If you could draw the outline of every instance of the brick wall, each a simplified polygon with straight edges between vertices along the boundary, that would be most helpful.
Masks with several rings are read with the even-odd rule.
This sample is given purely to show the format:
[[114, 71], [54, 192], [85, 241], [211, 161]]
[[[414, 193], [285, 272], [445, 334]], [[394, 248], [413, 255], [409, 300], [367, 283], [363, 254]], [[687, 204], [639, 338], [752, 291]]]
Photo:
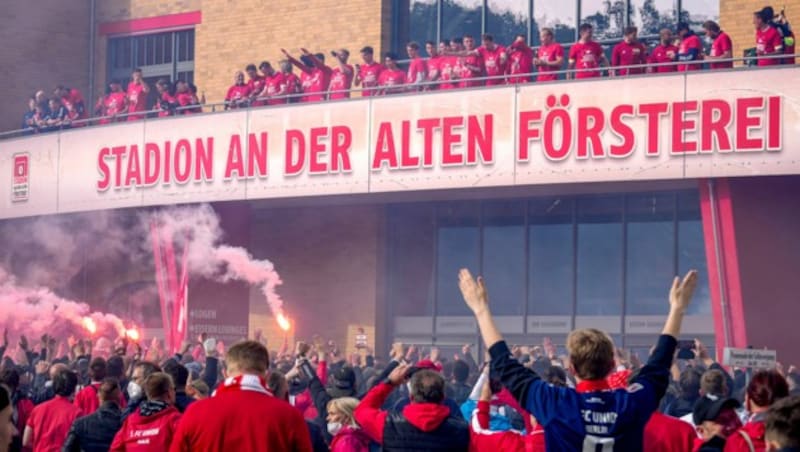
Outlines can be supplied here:
[[[755, 47], [755, 30], [753, 24], [753, 13], [771, 3], [763, 0], [720, 0], [720, 27], [731, 36], [734, 48], [733, 53], [734, 57], [742, 57], [744, 49]], [[786, 13], [790, 22], [797, 26], [800, 22], [800, 0], [785, 0], [772, 4], [778, 14], [781, 7], [786, 6]]]
[[0, 18], [0, 78], [0, 95], [5, 101], [0, 114], [0, 130], [19, 129], [23, 115], [27, 108], [27, 98], [39, 89], [44, 89], [49, 97], [57, 83], [77, 88], [86, 93], [88, 88], [89, 0], [72, 0], [69, 7], [64, 7], [64, 0], [37, 0], [35, 8], [30, 2], [18, 1], [3, 2]]

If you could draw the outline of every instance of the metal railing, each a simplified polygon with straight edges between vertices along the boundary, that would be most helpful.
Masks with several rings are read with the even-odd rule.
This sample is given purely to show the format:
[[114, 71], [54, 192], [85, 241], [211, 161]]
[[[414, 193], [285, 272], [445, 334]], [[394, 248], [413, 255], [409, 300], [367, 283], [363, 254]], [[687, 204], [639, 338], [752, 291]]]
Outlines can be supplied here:
[[[379, 87], [355, 87], [351, 89], [310, 93], [296, 93], [277, 96], [255, 98], [250, 101], [260, 102], [281, 101], [274, 105], [245, 106], [231, 107], [231, 102], [226, 101], [177, 107], [169, 110], [171, 114], [167, 116], [158, 116], [164, 109], [155, 109], [130, 113], [123, 113], [112, 116], [101, 116], [71, 121], [63, 126], [54, 126], [52, 130], [38, 130], [34, 128], [17, 129], [0, 133], [0, 140], [9, 138], [68, 130], [75, 127], [108, 125], [98, 123], [105, 121], [111, 124], [125, 121], [132, 116], [143, 116], [147, 121], [184, 115], [191, 115], [249, 108], [272, 108], [280, 106], [306, 104], [297, 102], [307, 96], [319, 96], [328, 97], [334, 94], [346, 94], [344, 98], [310, 102], [335, 102], [359, 99], [350, 95], [357, 93], [363, 97], [364, 92], [376, 93], [384, 89], [402, 89], [401, 93], [371, 94], [391, 96], [420, 95], [437, 92], [437, 88], [444, 84], [457, 85], [461, 82], [467, 80], [471, 83], [478, 83], [478, 86], [450, 88], [447, 92], [458, 90], [470, 90], [482, 88], [493, 88], [524, 85], [528, 83], [549, 83], [590, 82], [607, 76], [612, 79], [619, 78], [665, 76], [686, 73], [677, 71], [678, 66], [699, 66], [698, 70], [688, 72], [697, 72], [710, 64], [732, 63], [743, 62], [747, 64], [730, 68], [712, 69], [714, 71], [739, 71], [746, 70], [757, 71], [762, 67], [750, 65], [757, 60], [778, 60], [800, 58], [800, 54], [792, 55], [776, 55], [753, 57], [739, 57], [726, 59], [702, 60], [620, 66], [609, 66], [587, 69], [563, 69], [551, 71], [478, 77], [465, 79], [441, 80]], [[526, 83], [514, 83], [491, 85], [486, 85], [485, 82], [495, 80], [508, 80], [509, 78], [527, 79]], [[578, 73], [600, 73], [598, 77], [576, 79]], [[556, 76], [556, 80], [539, 82], [535, 79], [540, 75]], [[676, 67], [673, 72], [658, 72], [657, 68]], [[796, 65], [770, 65], [765, 68], [786, 67], [796, 67]], [[616, 74], [622, 70], [627, 71], [624, 75]], [[635, 69], [638, 73], [630, 73]], [[644, 68], [644, 73], [638, 72]]]

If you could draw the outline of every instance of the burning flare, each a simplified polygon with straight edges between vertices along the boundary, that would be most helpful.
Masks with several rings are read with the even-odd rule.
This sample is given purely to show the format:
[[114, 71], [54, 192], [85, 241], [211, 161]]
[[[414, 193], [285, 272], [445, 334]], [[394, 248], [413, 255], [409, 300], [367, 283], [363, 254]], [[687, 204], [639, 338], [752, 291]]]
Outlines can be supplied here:
[[291, 324], [288, 318], [281, 312], [279, 312], [276, 317], [276, 319], [280, 327], [283, 331], [287, 331], [291, 328]]
[[95, 322], [92, 318], [88, 317], [83, 317], [82, 322], [82, 326], [91, 334], [95, 334], [97, 331], [97, 326]]
[[133, 328], [127, 329], [125, 333], [127, 337], [137, 343], [140, 339], [140, 334], [136, 328], [135, 327]]

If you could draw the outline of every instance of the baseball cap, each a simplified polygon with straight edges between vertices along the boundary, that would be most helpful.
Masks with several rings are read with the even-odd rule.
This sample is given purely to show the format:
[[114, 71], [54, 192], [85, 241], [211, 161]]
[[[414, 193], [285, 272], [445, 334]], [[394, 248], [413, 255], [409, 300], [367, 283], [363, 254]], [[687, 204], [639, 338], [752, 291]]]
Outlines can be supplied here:
[[425, 369], [432, 370], [437, 372], [441, 372], [443, 367], [439, 364], [437, 364], [428, 359], [418, 361], [415, 367], [419, 369]]
[[764, 22], [769, 22], [773, 20], [774, 16], [774, 9], [770, 6], [766, 6], [760, 10], [755, 12]]
[[694, 406], [692, 414], [695, 425], [699, 425], [705, 421], [712, 421], [716, 419], [722, 410], [728, 408], [735, 409], [741, 406], [739, 402], [735, 399], [716, 396], [708, 394], [698, 399]]
[[352, 396], [354, 392], [356, 383], [356, 376], [354, 371], [352, 368], [345, 366], [335, 371], [332, 376], [333, 377], [328, 389], [328, 394], [335, 398]]

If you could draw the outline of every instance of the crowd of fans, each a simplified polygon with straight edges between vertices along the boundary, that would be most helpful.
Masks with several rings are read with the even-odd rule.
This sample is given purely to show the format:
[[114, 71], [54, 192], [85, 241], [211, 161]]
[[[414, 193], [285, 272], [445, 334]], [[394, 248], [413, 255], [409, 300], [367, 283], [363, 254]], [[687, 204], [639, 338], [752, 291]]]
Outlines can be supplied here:
[[268, 352], [261, 336], [226, 347], [205, 335], [170, 357], [155, 339], [146, 350], [121, 338], [111, 347], [69, 338], [65, 354], [53, 338], [44, 335], [37, 350], [23, 336], [15, 350], [10, 350], [6, 336], [0, 353], [0, 450], [65, 451], [302, 451], [365, 452], [379, 447], [386, 451], [581, 451], [733, 451], [798, 450], [800, 446], [800, 376], [795, 369], [726, 369], [716, 363], [700, 341], [687, 348], [678, 347], [681, 322], [697, 282], [696, 271], [674, 281], [669, 294], [669, 313], [662, 333], [645, 364], [615, 348], [607, 333], [594, 329], [573, 330], [566, 342], [567, 355], [558, 356], [552, 342], [546, 340], [541, 346], [508, 346], [494, 324], [485, 284], [462, 269], [458, 282], [465, 301], [475, 316], [488, 351], [481, 365], [468, 344], [450, 360], [433, 347], [427, 353], [417, 346], [393, 344], [386, 362], [366, 348], [346, 359], [335, 343], [315, 336], [309, 343], [297, 342], [292, 353], [286, 340], [278, 351]]
[[[588, 24], [580, 25], [580, 39], [569, 48], [568, 55], [554, 39], [554, 30], [541, 28], [539, 48], [530, 47], [524, 34], [505, 47], [495, 42], [492, 35], [485, 33], [479, 46], [473, 36], [459, 37], [437, 43], [431, 41], [424, 43], [428, 58], [422, 58], [420, 45], [414, 41], [407, 45], [407, 70], [400, 69], [398, 55], [389, 51], [377, 59], [373, 47], [363, 47], [360, 52], [361, 63], [350, 64], [350, 51], [338, 48], [330, 53], [332, 64], [326, 64], [326, 55], [302, 49], [299, 59], [282, 49], [285, 58], [275, 67], [265, 60], [257, 67], [253, 64], [234, 74], [234, 81], [224, 98], [226, 109], [350, 98], [352, 86], [360, 88], [362, 97], [402, 93], [527, 83], [535, 79], [540, 82], [557, 80], [564, 69], [570, 70], [565, 77], [581, 79], [600, 77], [607, 72], [609, 76], [729, 68], [733, 67], [732, 41], [715, 21], [707, 21], [701, 27], [711, 43], [707, 53], [700, 37], [685, 23], [678, 23], [675, 31], [668, 29], [661, 30], [658, 44], [651, 48], [639, 41], [637, 27], [626, 27], [622, 41], [612, 48], [610, 62], [601, 45], [593, 40], [593, 27]], [[205, 99], [193, 84], [180, 80], [173, 83], [163, 78], [155, 83], [154, 105], [147, 102], [151, 87], [143, 80], [141, 69], [135, 69], [125, 91], [119, 81], [110, 81], [108, 93], [97, 101], [94, 112], [100, 123], [140, 120], [147, 115], [160, 117], [201, 112]], [[88, 114], [79, 91], [58, 86], [50, 99], [41, 90], [29, 100], [28, 112], [24, 115], [22, 128], [31, 133], [74, 127], [76, 121], [88, 119]], [[794, 35], [783, 12], [776, 16], [771, 6], [754, 13], [753, 23], [756, 31], [754, 62], [760, 66], [795, 63]]]

